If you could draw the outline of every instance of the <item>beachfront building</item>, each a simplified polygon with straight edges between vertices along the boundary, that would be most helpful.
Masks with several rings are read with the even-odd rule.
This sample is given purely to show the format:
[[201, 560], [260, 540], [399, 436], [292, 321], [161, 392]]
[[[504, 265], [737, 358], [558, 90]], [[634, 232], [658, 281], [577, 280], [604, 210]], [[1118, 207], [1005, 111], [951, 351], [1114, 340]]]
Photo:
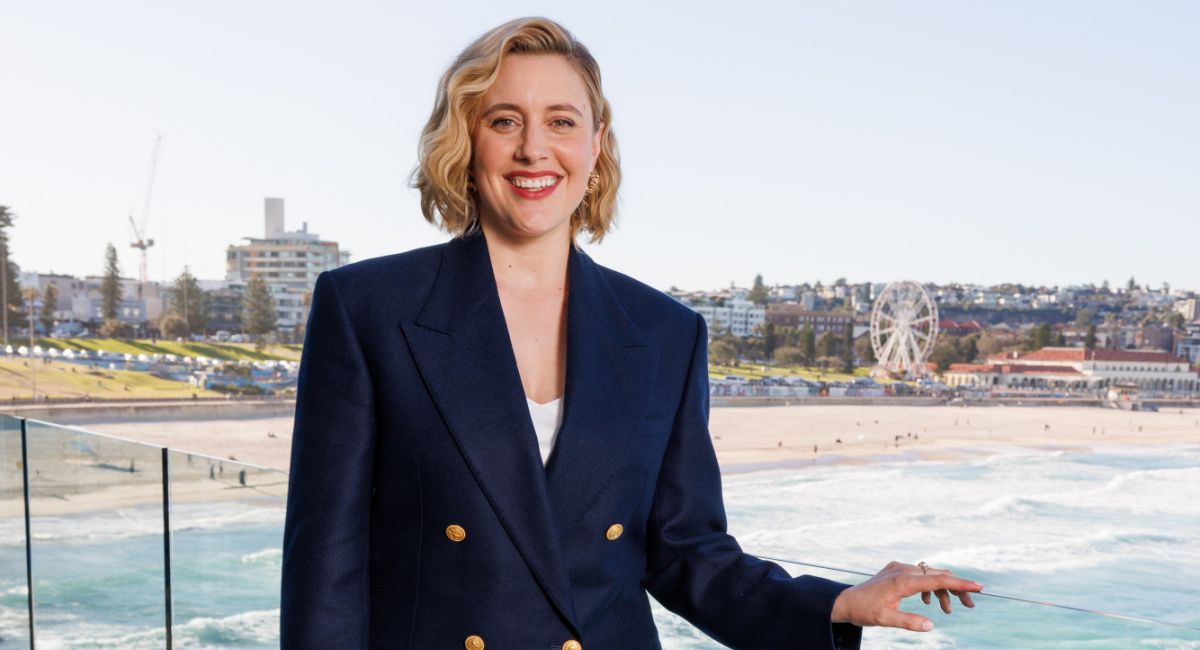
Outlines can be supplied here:
[[806, 309], [802, 305], [793, 303], [769, 304], [766, 309], [765, 320], [772, 323], [777, 327], [786, 327], [801, 328], [809, 324], [818, 336], [826, 332], [832, 332], [840, 336], [844, 331], [846, 324], [853, 324], [853, 315], [847, 312], [817, 311]]
[[[55, 320], [70, 334], [78, 333], [77, 329], [66, 327], [71, 324], [96, 330], [103, 322], [103, 276], [88, 276], [82, 279], [69, 275], [33, 272], [22, 272], [19, 278], [19, 285], [23, 288], [34, 288], [43, 297], [48, 286], [54, 284], [57, 292], [56, 306], [54, 310]], [[121, 298], [117, 306], [117, 320], [138, 327], [155, 322], [161, 316], [168, 301], [168, 287], [158, 282], [148, 281], [142, 286], [137, 279], [119, 278]]]
[[765, 311], [762, 307], [742, 298], [730, 298], [722, 301], [704, 302], [688, 301], [684, 303], [703, 317], [710, 333], [714, 335], [727, 332], [740, 337], [755, 335], [757, 327], [763, 324]]
[[263, 278], [274, 296], [277, 308], [277, 326], [281, 329], [290, 329], [305, 323], [308, 315], [308, 301], [305, 295], [313, 289], [318, 275], [323, 271], [336, 268], [349, 262], [349, 252], [340, 249], [336, 241], [323, 240], [315, 233], [309, 233], [306, 221], [299, 231], [285, 231], [283, 198], [266, 198], [265, 203], [265, 232], [262, 238], [246, 237], [247, 244], [228, 246], [226, 264], [226, 280], [243, 285], [256, 275]]
[[1167, 352], [1136, 350], [1121, 350], [1048, 347], [1030, 352], [1014, 352], [990, 356], [985, 364], [952, 364], [947, 372], [943, 373], [943, 380], [947, 385], [1039, 389], [1096, 389], [1119, 384], [1136, 386], [1144, 392], [1183, 393], [1200, 392], [1200, 378], [1185, 359]]
[[1071, 367], [1063, 366], [1046, 366], [1009, 363], [988, 363], [982, 364], [952, 363], [948, 370], [942, 373], [942, 382], [949, 386], [956, 387], [1019, 389], [1057, 389], [1080, 390], [1100, 389], [1104, 384], [1103, 379], [1089, 376]]

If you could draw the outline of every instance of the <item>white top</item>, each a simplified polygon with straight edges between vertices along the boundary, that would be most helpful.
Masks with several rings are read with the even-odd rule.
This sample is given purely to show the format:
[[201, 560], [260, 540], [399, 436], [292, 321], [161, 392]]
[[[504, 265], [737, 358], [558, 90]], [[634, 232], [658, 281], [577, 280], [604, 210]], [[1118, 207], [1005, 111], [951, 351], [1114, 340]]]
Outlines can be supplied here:
[[544, 466], [546, 464], [553, 448], [562, 419], [562, 397], [543, 404], [534, 401], [526, 396], [532, 422], [538, 439], [539, 447]]

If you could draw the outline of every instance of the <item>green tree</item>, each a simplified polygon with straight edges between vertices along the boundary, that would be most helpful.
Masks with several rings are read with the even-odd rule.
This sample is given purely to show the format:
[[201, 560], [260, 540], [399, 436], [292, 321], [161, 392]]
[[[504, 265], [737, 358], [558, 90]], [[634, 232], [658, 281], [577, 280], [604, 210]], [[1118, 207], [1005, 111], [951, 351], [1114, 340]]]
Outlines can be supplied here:
[[978, 344], [979, 336], [977, 333], [963, 337], [959, 342], [959, 361], [963, 363], [974, 363], [978, 356]]
[[1064, 333], [1060, 330], [1055, 333], [1054, 338], [1054, 345], [1058, 347], [1066, 347], [1066, 341]]
[[845, 324], [840, 350], [843, 363], [843, 370], [848, 373], [852, 372], [854, 368], [854, 347], [853, 324], [849, 322]]
[[717, 341], [711, 343], [709, 347], [709, 356], [712, 361], [719, 365], [731, 365], [736, 358], [736, 350], [733, 345], [725, 341]]
[[207, 326], [207, 294], [201, 289], [195, 277], [186, 269], [176, 279], [170, 293], [170, 300], [171, 310], [183, 318], [187, 326], [187, 334], [194, 334], [203, 333]]
[[106, 247], [105, 260], [105, 269], [101, 286], [101, 294], [102, 304], [101, 315], [104, 320], [117, 319], [120, 303], [122, 299], [122, 292], [117, 252], [113, 244], [108, 243]]
[[[18, 265], [13, 261], [9, 244], [8, 229], [12, 227], [16, 215], [6, 206], [0, 204], [0, 267], [2, 265], [4, 301], [6, 305], [3, 316], [4, 325], [21, 322], [22, 310], [24, 305], [22, 293], [18, 282], [20, 269]], [[8, 334], [5, 330], [5, 339]]]
[[261, 350], [266, 344], [265, 336], [275, 331], [277, 325], [276, 312], [276, 302], [263, 278], [255, 274], [248, 283], [243, 298], [243, 315], [242, 320], [245, 331], [254, 337], [257, 349]]
[[1179, 312], [1172, 312], [1168, 319], [1168, 324], [1175, 329], [1181, 329], [1185, 321], [1185, 318], [1183, 314]]
[[816, 358], [817, 354], [816, 341], [815, 332], [811, 324], [806, 323], [802, 328], [799, 335], [799, 348], [804, 359], [805, 364], [811, 366]]
[[1135, 279], [1132, 275], [1127, 282], [1127, 291], [1132, 292], [1137, 289], [1137, 284]]
[[979, 338], [977, 345], [977, 358], [985, 358], [998, 353], [1004, 350], [1005, 344], [1003, 340], [989, 333], [986, 333]]
[[764, 355], [767, 360], [771, 360], [777, 347], [779, 342], [775, 324], [768, 321], [763, 324], [762, 329]]
[[741, 344], [739, 350], [739, 358], [757, 361], [765, 361], [766, 357], [762, 340], [757, 338], [747, 337], [741, 339]]
[[1094, 316], [1092, 310], [1086, 309], [1081, 309], [1077, 311], [1075, 321], [1076, 327], [1082, 328], [1087, 327], [1092, 324]]
[[49, 283], [46, 288], [43, 295], [43, 305], [39, 317], [40, 323], [42, 324], [44, 331], [47, 335], [52, 331], [54, 325], [58, 294], [57, 286], [53, 283]]
[[957, 337], [948, 336], [940, 339], [935, 344], [934, 349], [930, 356], [930, 360], [936, 364], [936, 368], [938, 372], [944, 372], [949, 368], [952, 363], [958, 363], [960, 360], [959, 342]]
[[800, 365], [804, 360], [802, 353], [798, 348], [790, 346], [781, 346], [775, 350], [774, 357], [775, 361], [781, 365]]
[[1028, 350], [1037, 350], [1045, 347], [1050, 344], [1052, 335], [1051, 328], [1049, 323], [1042, 323], [1031, 330], [1025, 341], [1025, 348]]
[[856, 357], [862, 361], [867, 366], [873, 365], [876, 361], [873, 346], [869, 336], [862, 336], [854, 343], [854, 349]]
[[1088, 350], [1093, 350], [1096, 348], [1097, 338], [1097, 330], [1095, 324], [1092, 324], [1088, 326], [1085, 338], [1085, 348]]
[[768, 301], [768, 291], [764, 284], [762, 275], [758, 273], [755, 277], [753, 287], [747, 294], [747, 300], [755, 304], [766, 305]]
[[100, 336], [107, 338], [129, 339], [133, 337], [134, 329], [132, 325], [114, 318], [106, 319], [100, 328]]
[[173, 312], [166, 312], [160, 319], [158, 325], [161, 336], [168, 339], [172, 339], [181, 338], [187, 336], [187, 324], [182, 317]]
[[818, 338], [817, 345], [817, 354], [818, 358], [823, 357], [836, 357], [838, 353], [839, 343], [837, 337], [831, 332], [827, 331]]

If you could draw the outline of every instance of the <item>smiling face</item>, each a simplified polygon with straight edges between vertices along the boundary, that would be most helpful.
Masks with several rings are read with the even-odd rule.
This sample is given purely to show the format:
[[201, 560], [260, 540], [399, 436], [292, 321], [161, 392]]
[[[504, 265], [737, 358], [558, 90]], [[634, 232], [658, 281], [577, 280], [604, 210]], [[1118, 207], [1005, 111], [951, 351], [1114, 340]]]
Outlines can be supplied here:
[[540, 239], [547, 236], [570, 238], [570, 218], [586, 193], [588, 178], [600, 153], [603, 124], [593, 130], [593, 115], [586, 84], [566, 57], [555, 55], [517, 55], [505, 56], [496, 80], [483, 96], [479, 116], [472, 128], [473, 158], [471, 168], [479, 199], [479, 218], [483, 228], [513, 239]]

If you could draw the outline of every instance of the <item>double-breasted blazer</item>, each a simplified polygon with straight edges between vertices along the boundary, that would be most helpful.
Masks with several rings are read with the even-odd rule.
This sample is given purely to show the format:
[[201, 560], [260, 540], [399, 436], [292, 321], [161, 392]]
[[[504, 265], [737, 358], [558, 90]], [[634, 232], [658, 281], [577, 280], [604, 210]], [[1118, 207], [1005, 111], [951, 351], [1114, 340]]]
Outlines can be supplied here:
[[313, 294], [299, 375], [283, 553], [281, 640], [285, 649], [647, 650], [661, 647], [646, 593], [729, 647], [768, 649], [858, 647], [861, 628], [829, 622], [833, 600], [847, 585], [811, 576], [791, 577], [780, 567], [745, 554], [727, 532], [719, 470], [708, 430], [707, 330], [699, 315], [657, 290], [598, 264], [572, 246], [568, 266], [566, 382], [561, 426], [548, 464], [541, 459], [483, 236], [477, 232], [446, 243], [348, 265], [319, 275]]

